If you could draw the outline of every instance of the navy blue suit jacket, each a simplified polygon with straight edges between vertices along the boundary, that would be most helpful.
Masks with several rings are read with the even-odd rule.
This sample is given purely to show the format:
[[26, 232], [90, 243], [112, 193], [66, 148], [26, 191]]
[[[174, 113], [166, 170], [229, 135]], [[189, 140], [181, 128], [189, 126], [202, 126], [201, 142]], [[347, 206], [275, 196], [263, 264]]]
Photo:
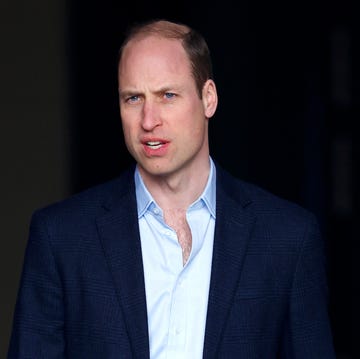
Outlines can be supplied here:
[[[32, 358], [36, 359], [69, 358], [81, 359], [102, 358], [149, 358], [149, 347], [144, 279], [133, 174], [130, 170], [117, 179], [86, 191], [62, 202], [36, 212], [33, 217], [15, 313], [8, 358]], [[327, 289], [323, 247], [316, 222], [311, 214], [296, 205], [280, 199], [259, 188], [235, 179], [217, 166], [217, 212], [211, 277], [204, 347], [204, 358], [259, 358], [329, 359], [334, 358], [327, 308]]]

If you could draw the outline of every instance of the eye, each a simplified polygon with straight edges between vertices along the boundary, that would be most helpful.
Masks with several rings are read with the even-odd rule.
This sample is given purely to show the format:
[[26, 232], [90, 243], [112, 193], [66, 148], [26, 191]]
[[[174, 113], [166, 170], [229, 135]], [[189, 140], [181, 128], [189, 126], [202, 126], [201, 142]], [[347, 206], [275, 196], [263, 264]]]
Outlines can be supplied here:
[[164, 95], [165, 98], [167, 99], [171, 99], [177, 96], [175, 94], [170, 92], [166, 92]]
[[126, 102], [131, 103], [135, 103], [139, 101], [140, 97], [136, 95], [135, 95], [128, 97], [126, 100]]

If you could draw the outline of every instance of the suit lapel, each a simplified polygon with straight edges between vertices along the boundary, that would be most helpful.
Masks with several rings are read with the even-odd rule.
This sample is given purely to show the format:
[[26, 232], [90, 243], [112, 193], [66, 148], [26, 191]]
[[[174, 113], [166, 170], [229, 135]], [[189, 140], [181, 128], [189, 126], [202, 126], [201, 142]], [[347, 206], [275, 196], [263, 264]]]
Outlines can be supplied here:
[[131, 344], [133, 358], [149, 358], [149, 346], [147, 316], [144, 278], [140, 237], [138, 225], [135, 192], [133, 182], [133, 178], [127, 178], [133, 184], [129, 186], [129, 182], [123, 184], [122, 188], [128, 188], [125, 193], [120, 196], [118, 204], [114, 206], [104, 215], [97, 219], [97, 223], [101, 241], [104, 251], [115, 285], [116, 290], [125, 320]]
[[255, 218], [250, 210], [246, 208], [250, 202], [247, 198], [245, 193], [239, 192], [239, 186], [234, 186], [233, 180], [231, 179], [217, 167], [217, 210], [211, 277], [209, 295], [204, 347], [204, 358], [217, 358], [217, 353], [222, 334], [237, 287], [238, 287], [251, 231], [255, 221]]

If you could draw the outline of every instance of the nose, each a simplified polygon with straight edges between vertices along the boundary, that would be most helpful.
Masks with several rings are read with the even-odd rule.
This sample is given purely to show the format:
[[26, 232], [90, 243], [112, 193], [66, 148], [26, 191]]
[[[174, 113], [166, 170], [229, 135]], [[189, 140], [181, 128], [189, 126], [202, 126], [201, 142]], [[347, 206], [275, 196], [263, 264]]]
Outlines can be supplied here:
[[149, 131], [151, 131], [155, 128], [161, 124], [160, 112], [156, 103], [150, 100], [146, 100], [143, 107], [141, 124], [144, 130]]

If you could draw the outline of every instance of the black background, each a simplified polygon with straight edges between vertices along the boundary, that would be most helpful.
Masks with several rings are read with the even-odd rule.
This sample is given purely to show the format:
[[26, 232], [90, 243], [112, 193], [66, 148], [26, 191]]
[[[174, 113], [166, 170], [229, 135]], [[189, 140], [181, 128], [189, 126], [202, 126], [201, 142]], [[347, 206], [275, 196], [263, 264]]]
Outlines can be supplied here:
[[[355, 117], [356, 103], [355, 89], [359, 84], [359, 76], [355, 69], [355, 35], [350, 18], [352, 14], [349, 3], [321, 1], [196, 1], [141, 1], [129, 2], [105, 0], [67, 1], [67, 51], [70, 109], [69, 113], [70, 135], [70, 192], [74, 193], [117, 176], [132, 160], [124, 145], [119, 114], [117, 88], [117, 53], [125, 30], [131, 23], [152, 18], [164, 18], [185, 23], [199, 30], [207, 40], [213, 59], [214, 73], [219, 95], [219, 108], [210, 122], [210, 145], [212, 157], [236, 176], [259, 185], [314, 212], [318, 217], [326, 242], [329, 268], [330, 313], [337, 356], [349, 358], [358, 357], [359, 352], [352, 343], [352, 338], [359, 334], [354, 317], [357, 313], [353, 302], [358, 300], [356, 275], [355, 214], [355, 163], [352, 153], [354, 145], [352, 124]], [[347, 101], [338, 100], [334, 93], [339, 83], [339, 72], [347, 87]], [[339, 197], [345, 200], [345, 208], [336, 204]]]

